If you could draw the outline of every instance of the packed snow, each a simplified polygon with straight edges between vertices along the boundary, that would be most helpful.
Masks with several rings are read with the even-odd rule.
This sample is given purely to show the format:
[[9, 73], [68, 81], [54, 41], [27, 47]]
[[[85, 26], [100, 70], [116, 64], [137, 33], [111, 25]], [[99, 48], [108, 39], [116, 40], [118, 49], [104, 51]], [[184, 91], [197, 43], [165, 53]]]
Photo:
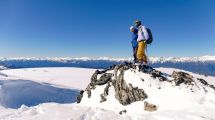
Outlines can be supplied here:
[[66, 67], [52, 67], [48, 68], [30, 68], [16, 69], [12, 69], [0, 71], [0, 73], [8, 75], [14, 79], [21, 79], [30, 80], [42, 83], [48, 83], [60, 87], [69, 88], [80, 89], [78, 90], [84, 89], [89, 82], [91, 77], [91, 76], [95, 70], [95, 69], [78, 68]]
[[[204, 86], [197, 82], [198, 86], [193, 88], [194, 92], [190, 92], [190, 89], [184, 86], [174, 87], [170, 84], [165, 83], [160, 83], [153, 79], [149, 75], [139, 72], [135, 73], [129, 70], [125, 71], [125, 78], [126, 82], [131, 83], [135, 86], [137, 86], [146, 90], [150, 97], [146, 100], [157, 105], [158, 105], [158, 110], [154, 112], [148, 112], [143, 110], [143, 102], [136, 102], [126, 106], [121, 105], [114, 97], [113, 88], [110, 89], [110, 95], [106, 102], [100, 103], [99, 104], [101, 89], [102, 91], [104, 86], [99, 87], [92, 92], [92, 99], [88, 99], [85, 95], [83, 98], [81, 103], [77, 104], [75, 101], [75, 97], [79, 91], [86, 88], [95, 69], [61, 67], [57, 68], [35, 68], [13, 69], [4, 70], [0, 71], [0, 104], [1, 102], [0, 111], [0, 120], [75, 120], [112, 120], [110, 119], [119, 120], [140, 120], [144, 119], [151, 120], [186, 120], [190, 119], [201, 120], [215, 120], [214, 110], [215, 112], [215, 92], [211, 89], [206, 87], [207, 95], [203, 88]], [[215, 85], [215, 77], [209, 76], [205, 76], [188, 72], [194, 76], [194, 79], [199, 78], [205, 79], [210, 84]], [[169, 76], [174, 71], [182, 71], [178, 69], [166, 68], [156, 68]], [[119, 110], [127, 109], [127, 113], [120, 115]], [[144, 78], [145, 84], [141, 83], [142, 78]], [[28, 102], [34, 103], [36, 104], [28, 104]], [[159, 86], [162, 89], [158, 89]], [[12, 105], [7, 103], [13, 103]]]

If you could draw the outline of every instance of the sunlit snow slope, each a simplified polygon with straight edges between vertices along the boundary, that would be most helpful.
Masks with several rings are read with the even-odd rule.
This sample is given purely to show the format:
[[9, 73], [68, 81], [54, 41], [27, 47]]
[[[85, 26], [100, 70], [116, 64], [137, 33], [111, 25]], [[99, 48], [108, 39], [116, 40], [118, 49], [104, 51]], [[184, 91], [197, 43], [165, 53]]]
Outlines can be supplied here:
[[[197, 81], [197, 78], [201, 78], [205, 80], [211, 85], [215, 85], [215, 77], [200, 75], [185, 71], [193, 76], [197, 86], [192, 87], [194, 92], [191, 92], [190, 87], [185, 85], [176, 86], [168, 82], [160, 82], [156, 79], [152, 79], [150, 75], [140, 72], [137, 70], [126, 70], [124, 76], [126, 82], [145, 90], [149, 97], [145, 100], [158, 106], [158, 110], [154, 112], [148, 112], [143, 110], [143, 102], [139, 101], [126, 106], [122, 105], [115, 99], [113, 89], [110, 87], [110, 95], [106, 102], [100, 103], [100, 93], [103, 93], [104, 86], [97, 87], [92, 93], [91, 99], [84, 96], [81, 104], [75, 103], [76, 97], [81, 89], [85, 89], [90, 82], [91, 77], [95, 70], [95, 69], [74, 68], [64, 67], [62, 68], [36, 68], [14, 69], [4, 70], [0, 71], [0, 120], [46, 120], [50, 119], [57, 120], [111, 120], [109, 119], [118, 120], [140, 120], [144, 119], [151, 120], [188, 120], [192, 119], [201, 120], [212, 120], [215, 118], [214, 114], [215, 108], [215, 95], [214, 91]], [[165, 76], [171, 80], [170, 74], [174, 71], [184, 71], [179, 69], [169, 68], [158, 68]], [[128, 113], [119, 114], [120, 111], [126, 109]], [[141, 83], [143, 78], [146, 83]], [[36, 104], [27, 104], [32, 102]], [[25, 104], [28, 106], [22, 105], [20, 104]], [[19, 106], [13, 106], [14, 104]]]

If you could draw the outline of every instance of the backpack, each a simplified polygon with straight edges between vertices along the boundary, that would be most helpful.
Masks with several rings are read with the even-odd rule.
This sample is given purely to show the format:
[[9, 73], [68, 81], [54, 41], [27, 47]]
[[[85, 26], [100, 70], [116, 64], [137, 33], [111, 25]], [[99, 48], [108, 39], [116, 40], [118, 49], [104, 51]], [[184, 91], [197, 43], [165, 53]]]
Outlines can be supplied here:
[[149, 37], [146, 41], [147, 44], [151, 44], [153, 42], [153, 38], [151, 30], [148, 28], [146, 28], [148, 33]]

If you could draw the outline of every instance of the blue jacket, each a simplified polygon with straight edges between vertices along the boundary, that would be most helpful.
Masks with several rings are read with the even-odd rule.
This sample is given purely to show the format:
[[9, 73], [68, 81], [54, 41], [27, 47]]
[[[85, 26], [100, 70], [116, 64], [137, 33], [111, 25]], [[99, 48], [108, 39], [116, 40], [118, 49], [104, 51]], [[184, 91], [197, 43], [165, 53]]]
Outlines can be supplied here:
[[137, 39], [138, 37], [138, 30], [136, 28], [133, 33], [132, 31], [132, 39], [131, 43], [133, 48], [136, 48], [138, 45]]

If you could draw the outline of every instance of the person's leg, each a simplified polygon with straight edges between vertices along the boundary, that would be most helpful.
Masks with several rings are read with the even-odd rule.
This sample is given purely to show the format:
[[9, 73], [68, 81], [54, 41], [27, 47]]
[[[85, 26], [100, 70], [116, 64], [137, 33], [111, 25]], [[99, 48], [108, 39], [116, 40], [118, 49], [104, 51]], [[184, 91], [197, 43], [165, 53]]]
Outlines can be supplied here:
[[135, 49], [135, 62], [137, 62], [137, 51], [138, 45]]
[[147, 43], [145, 42], [143, 42], [143, 61], [144, 63], [142, 64], [147, 65], [147, 60], [146, 51]]
[[133, 51], [134, 63], [138, 62], [137, 61], [137, 47], [133, 47]]
[[133, 54], [134, 62], [133, 60], [134, 64], [136, 61], [135, 48], [134, 46], [133, 48]]
[[137, 58], [139, 63], [142, 63], [143, 62], [144, 48], [144, 42], [143, 41], [139, 41], [138, 43], [137, 54]]

